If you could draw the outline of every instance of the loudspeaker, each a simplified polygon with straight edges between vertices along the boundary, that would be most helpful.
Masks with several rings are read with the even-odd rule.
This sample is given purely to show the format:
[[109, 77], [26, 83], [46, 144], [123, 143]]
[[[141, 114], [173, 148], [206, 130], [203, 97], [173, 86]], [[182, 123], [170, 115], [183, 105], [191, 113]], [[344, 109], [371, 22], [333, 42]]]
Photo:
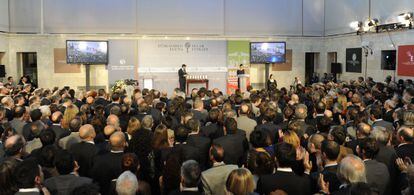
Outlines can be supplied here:
[[342, 64], [340, 63], [331, 63], [331, 73], [337, 74], [341, 74], [342, 72]]
[[0, 77], [5, 77], [6, 75], [5, 69], [5, 65], [0, 65]]

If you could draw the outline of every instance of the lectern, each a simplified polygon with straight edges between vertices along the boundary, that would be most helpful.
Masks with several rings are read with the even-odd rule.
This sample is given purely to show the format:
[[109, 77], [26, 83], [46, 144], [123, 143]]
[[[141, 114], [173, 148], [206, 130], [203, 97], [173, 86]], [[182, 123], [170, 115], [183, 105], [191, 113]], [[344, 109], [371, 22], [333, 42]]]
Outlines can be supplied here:
[[251, 77], [247, 74], [242, 74], [238, 75], [238, 76], [240, 84], [240, 91], [243, 92], [247, 91], [249, 77]]

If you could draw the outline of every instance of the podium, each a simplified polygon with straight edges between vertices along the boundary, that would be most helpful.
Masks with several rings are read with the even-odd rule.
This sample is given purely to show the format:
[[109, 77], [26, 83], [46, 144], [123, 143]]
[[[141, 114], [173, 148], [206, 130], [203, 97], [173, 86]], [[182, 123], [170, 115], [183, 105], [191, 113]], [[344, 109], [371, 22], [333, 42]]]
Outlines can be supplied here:
[[246, 74], [241, 74], [239, 75], [238, 76], [238, 77], [240, 85], [240, 91], [243, 92], [247, 91], [247, 89], [249, 82], [250, 75]]

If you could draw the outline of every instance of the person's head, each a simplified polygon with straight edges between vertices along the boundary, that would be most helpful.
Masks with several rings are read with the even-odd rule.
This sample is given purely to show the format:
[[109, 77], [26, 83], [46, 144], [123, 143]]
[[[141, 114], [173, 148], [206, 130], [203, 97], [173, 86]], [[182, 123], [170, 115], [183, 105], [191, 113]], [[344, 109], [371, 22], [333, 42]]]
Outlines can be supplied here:
[[278, 167], [284, 168], [293, 166], [296, 160], [296, 148], [292, 145], [288, 143], [282, 142], [280, 143], [278, 143], [275, 147], [275, 152], [276, 160]]
[[358, 157], [354, 155], [349, 155], [342, 159], [342, 160], [339, 165], [337, 173], [338, 179], [343, 183], [350, 184], [362, 182], [366, 183], [367, 182], [364, 162]]
[[43, 181], [43, 173], [40, 166], [37, 164], [35, 160], [31, 159], [27, 159], [22, 162], [18, 163], [13, 173], [17, 186], [17, 188], [21, 189], [22, 188], [34, 188], [40, 186], [40, 185]]
[[261, 175], [272, 174], [275, 168], [275, 164], [274, 161], [270, 155], [266, 152], [264, 152], [252, 151], [248, 153], [247, 164], [247, 168], [252, 171], [252, 173], [259, 176]]
[[39, 110], [41, 109], [35, 109], [30, 112], [30, 117], [32, 121], [36, 121], [41, 119], [42, 115], [41, 111]]
[[321, 149], [321, 145], [322, 143], [325, 139], [326, 138], [322, 135], [318, 133], [316, 134], [314, 134], [309, 137], [308, 144], [308, 150], [309, 148], [310, 152], [315, 152], [310, 150], [312, 150], [312, 148], [313, 148], [320, 151]]
[[197, 119], [193, 119], [195, 118], [188, 120], [187, 122], [187, 126], [191, 131], [193, 133], [198, 133], [200, 129], [200, 127], [201, 125], [199, 120]]
[[243, 64], [240, 64], [239, 67], [241, 69], [243, 69]]
[[357, 151], [359, 155], [362, 159], [373, 159], [378, 153], [379, 152], [379, 148], [376, 140], [372, 138], [365, 138], [361, 140], [360, 140], [357, 147]]
[[14, 77], [10, 76], [7, 78], [8, 82], [13, 82], [13, 78]]
[[223, 162], [224, 158], [224, 149], [221, 145], [217, 144], [213, 144], [210, 148], [209, 153], [210, 159], [213, 163], [216, 162]]
[[180, 143], [186, 142], [188, 137], [189, 132], [188, 131], [185, 126], [180, 126], [180, 128], [179, 126], [175, 132], [175, 142]]
[[247, 169], [243, 168], [239, 168], [232, 171], [230, 173], [227, 179], [226, 184], [226, 190], [234, 195], [245, 195], [250, 194], [254, 191], [255, 187], [255, 184], [252, 173]]
[[57, 170], [60, 175], [66, 175], [71, 173], [72, 172], [76, 172], [78, 168], [79, 168], [77, 163], [74, 159], [73, 155], [67, 151], [65, 150], [60, 150], [55, 156], [55, 158], [54, 163]]
[[250, 107], [247, 105], [249, 104], [243, 103], [240, 105], [239, 112], [239, 114], [242, 115], [248, 115], [250, 111]]
[[87, 141], [93, 141], [96, 136], [96, 134], [95, 130], [93, 126], [89, 124], [85, 124], [87, 125], [83, 125], [79, 130], [79, 136], [82, 140]]
[[297, 134], [293, 131], [286, 131], [284, 134], [283, 138], [283, 142], [290, 144], [295, 148], [298, 148], [300, 145], [300, 139]]
[[43, 147], [45, 146], [54, 144], [55, 142], [56, 137], [55, 132], [50, 129], [46, 129], [46, 130], [41, 131], [39, 137]]
[[339, 155], [340, 149], [340, 145], [334, 141], [327, 140], [323, 140], [321, 144], [321, 152], [324, 159], [331, 161], [336, 161]]
[[253, 148], [263, 148], [269, 146], [271, 143], [271, 139], [269, 135], [266, 131], [254, 130], [256, 131], [251, 132], [249, 140]]
[[63, 114], [59, 111], [57, 111], [53, 113], [50, 118], [52, 122], [57, 124], [60, 123], [63, 117]]
[[[306, 105], [300, 104], [296, 106], [295, 113], [295, 118], [298, 119], [305, 119], [307, 116], [307, 109]], [[292, 94], [292, 98], [293, 100], [293, 96]]]
[[209, 113], [209, 118], [210, 122], [214, 123], [218, 122], [220, 114], [220, 110], [216, 108], [214, 108], [210, 110]]
[[108, 125], [104, 127], [103, 132], [104, 130], [104, 135], [106, 139], [110, 139], [109, 138], [113, 133], [117, 131], [117, 130], [114, 126], [110, 125]]
[[131, 117], [128, 123], [127, 129], [127, 133], [130, 135], [131, 135], [136, 131], [141, 128], [141, 123], [137, 118], [133, 117]]
[[152, 116], [148, 115], [146, 115], [142, 120], [142, 124], [141, 122], [142, 128], [147, 129], [152, 129], [152, 128], [154, 124], [154, 122]]
[[237, 121], [233, 118], [227, 118], [224, 125], [224, 129], [227, 134], [236, 134], [238, 129], [237, 128]]
[[269, 79], [273, 79], [273, 74], [270, 74]]
[[112, 114], [110, 115], [109, 115], [106, 121], [107, 125], [111, 125], [118, 128], [120, 125], [119, 119], [117, 115]]
[[115, 94], [114, 92], [111, 96], [112, 101], [115, 102], [119, 102], [121, 97], [120, 94], [115, 92]]
[[135, 174], [136, 174], [140, 167], [140, 165], [138, 157], [135, 153], [125, 153], [122, 157], [122, 164], [121, 164], [123, 172], [124, 171], [130, 171]]
[[0, 165], [0, 194], [13, 194], [16, 190], [17, 192], [16, 185], [16, 184], [13, 178], [14, 174], [14, 170], [17, 164], [17, 162], [11, 159], [10, 159], [3, 161]]
[[82, 125], [82, 120], [78, 117], [76, 117], [72, 119], [69, 123], [69, 130], [72, 132], [78, 132], [79, 130]]
[[202, 100], [198, 99], [194, 101], [193, 105], [194, 109], [197, 109], [202, 110], [204, 107], [204, 102]]
[[183, 187], [190, 188], [198, 187], [200, 180], [201, 171], [198, 163], [194, 160], [188, 160], [183, 163], [181, 167], [181, 184]]
[[376, 106], [372, 107], [370, 111], [371, 117], [372, 120], [381, 119], [382, 119], [382, 109], [380, 107]]
[[182, 68], [185, 69], [186, 68], [186, 64], [182, 64]]
[[111, 148], [111, 150], [116, 151], [123, 151], [126, 146], [126, 141], [124, 133], [120, 132], [114, 132], [110, 137], [109, 141]]
[[412, 128], [407, 127], [403, 126], [404, 127], [399, 128], [397, 133], [397, 137], [400, 143], [412, 143], [414, 140], [414, 132]]
[[21, 155], [23, 151], [26, 144], [26, 143], [23, 137], [19, 135], [14, 135], [8, 138], [7, 139], [4, 145], [4, 148], [6, 156], [10, 157], [14, 156], [21, 157], [18, 155]]
[[334, 141], [340, 145], [343, 145], [345, 142], [346, 138], [346, 134], [342, 127], [341, 126], [337, 126], [333, 128], [332, 128], [329, 133], [328, 135], [328, 139]]
[[321, 114], [323, 114], [325, 112], [326, 108], [326, 104], [324, 102], [320, 101], [321, 102], [318, 102], [315, 109], [316, 111], [316, 113]]
[[375, 139], [380, 146], [384, 146], [387, 145], [391, 138], [391, 133], [385, 129], [386, 128], [379, 126], [377, 126], [373, 128], [373, 130], [370, 135], [371, 138]]
[[357, 126], [357, 137], [360, 138], [364, 138], [369, 136], [371, 131], [372, 131], [372, 127], [369, 124], [365, 123], [359, 123]]
[[125, 171], [117, 178], [116, 183], [116, 191], [118, 195], [134, 195], [137, 193], [138, 189], [138, 181], [136, 176], [130, 171]]

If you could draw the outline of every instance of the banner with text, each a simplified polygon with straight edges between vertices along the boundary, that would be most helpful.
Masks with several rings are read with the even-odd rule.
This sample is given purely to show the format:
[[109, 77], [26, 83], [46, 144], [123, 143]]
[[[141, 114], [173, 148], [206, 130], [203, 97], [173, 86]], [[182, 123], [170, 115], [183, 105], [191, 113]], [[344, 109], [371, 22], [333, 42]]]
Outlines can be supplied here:
[[[238, 86], [237, 70], [239, 66], [239, 64], [243, 64], [246, 67], [250, 67], [250, 42], [248, 41], [228, 41], [227, 46], [227, 62], [228, 66], [227, 85], [227, 94], [232, 94], [237, 90]], [[247, 74], [249, 73], [248, 68], [247, 68], [246, 73]]]
[[226, 67], [226, 41], [206, 40], [139, 40], [138, 53], [139, 58], [138, 61], [140, 68], [150, 68], [170, 70], [179, 69], [182, 64], [186, 64], [189, 70], [203, 71], [204, 69], [213, 70], [210, 68]]
[[398, 76], [414, 76], [414, 45], [407, 45], [403, 46], [399, 46], [398, 51]]

